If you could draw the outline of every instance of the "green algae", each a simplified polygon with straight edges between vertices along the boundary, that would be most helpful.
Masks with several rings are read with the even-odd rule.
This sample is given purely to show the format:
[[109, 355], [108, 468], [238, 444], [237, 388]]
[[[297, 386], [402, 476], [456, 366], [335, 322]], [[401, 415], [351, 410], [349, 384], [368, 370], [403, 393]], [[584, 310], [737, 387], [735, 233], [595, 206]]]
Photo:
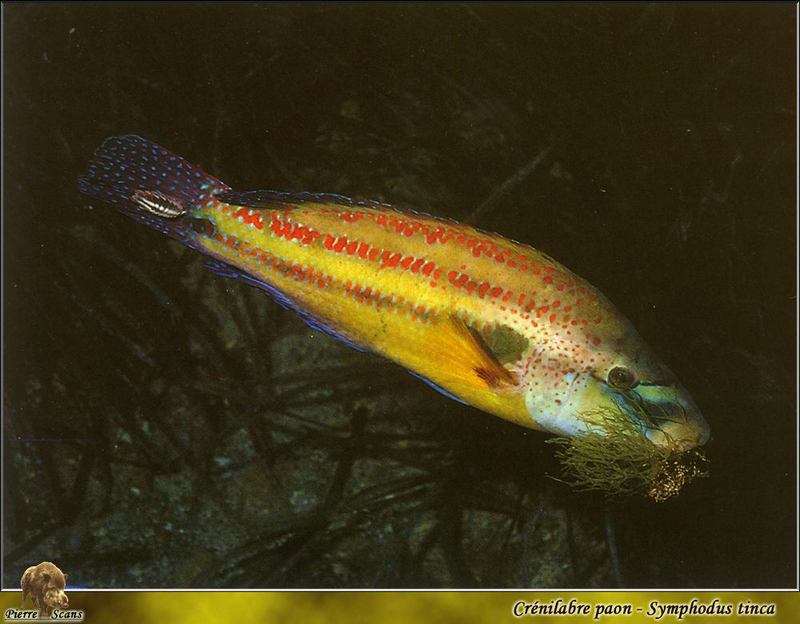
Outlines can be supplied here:
[[634, 423], [621, 408], [601, 408], [587, 412], [582, 415], [589, 428], [588, 433], [574, 438], [557, 437], [546, 441], [559, 447], [556, 456], [560, 459], [564, 472], [562, 480], [580, 491], [598, 490], [611, 497], [644, 494], [658, 503], [675, 495], [696, 477], [708, 476], [708, 461], [699, 449], [680, 451], [673, 445], [657, 446], [646, 437], [643, 427]]

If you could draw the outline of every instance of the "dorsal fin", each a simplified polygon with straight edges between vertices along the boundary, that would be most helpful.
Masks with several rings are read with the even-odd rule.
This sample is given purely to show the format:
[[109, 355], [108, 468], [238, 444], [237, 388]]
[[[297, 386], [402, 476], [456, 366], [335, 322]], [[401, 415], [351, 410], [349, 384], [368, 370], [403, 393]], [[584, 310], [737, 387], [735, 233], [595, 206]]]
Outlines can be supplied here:
[[256, 190], [239, 192], [231, 190], [226, 190], [215, 195], [216, 199], [227, 204], [251, 208], [275, 208], [276, 204], [293, 205], [308, 203], [326, 203], [352, 207], [360, 206], [365, 207], [387, 207], [387, 205], [376, 201], [357, 201], [343, 195], [333, 193], [287, 192], [268, 190]]

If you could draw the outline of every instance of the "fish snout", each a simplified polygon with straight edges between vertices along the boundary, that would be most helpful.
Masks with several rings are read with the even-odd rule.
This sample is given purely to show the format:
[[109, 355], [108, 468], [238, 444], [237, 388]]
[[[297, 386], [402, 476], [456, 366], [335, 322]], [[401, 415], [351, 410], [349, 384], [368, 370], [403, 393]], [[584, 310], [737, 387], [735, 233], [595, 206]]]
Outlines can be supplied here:
[[710, 426], [689, 394], [681, 386], [645, 386], [636, 388], [635, 410], [644, 425], [647, 438], [657, 446], [668, 447], [677, 451], [686, 451], [703, 445], [710, 439]]

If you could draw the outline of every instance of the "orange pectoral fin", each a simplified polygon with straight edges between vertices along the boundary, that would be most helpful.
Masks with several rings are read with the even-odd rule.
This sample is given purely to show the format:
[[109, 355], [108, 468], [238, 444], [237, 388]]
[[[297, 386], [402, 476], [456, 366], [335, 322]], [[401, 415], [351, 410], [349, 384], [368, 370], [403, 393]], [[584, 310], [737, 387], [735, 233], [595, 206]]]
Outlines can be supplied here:
[[504, 367], [488, 347], [480, 335], [455, 316], [451, 315], [438, 329], [436, 339], [432, 342], [430, 355], [440, 367], [442, 377], [451, 381], [455, 385], [465, 387], [474, 391], [498, 391], [515, 387], [518, 382], [515, 374]]
[[526, 427], [537, 429], [542, 428], [531, 418], [525, 403], [517, 374], [507, 369], [489, 347], [480, 334], [455, 315], [451, 315], [436, 326], [434, 334], [426, 343], [425, 358], [431, 366], [426, 376], [459, 399], [477, 408]]

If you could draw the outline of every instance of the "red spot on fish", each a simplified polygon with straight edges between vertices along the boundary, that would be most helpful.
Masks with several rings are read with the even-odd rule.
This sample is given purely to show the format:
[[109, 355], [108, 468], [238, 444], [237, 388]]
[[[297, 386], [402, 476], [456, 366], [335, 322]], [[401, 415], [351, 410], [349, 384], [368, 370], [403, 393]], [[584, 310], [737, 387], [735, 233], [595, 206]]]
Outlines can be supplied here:
[[367, 243], [363, 242], [359, 245], [358, 252], [358, 254], [360, 258], [365, 259], [367, 256], [367, 251], [369, 250], [369, 246]]
[[490, 292], [491, 297], [499, 297], [501, 293], [502, 294], [503, 290], [502, 287], [496, 286], [498, 287], [494, 287]]
[[403, 259], [401, 263], [400, 263], [402, 268], [408, 268], [414, 260], [413, 256], [408, 256]]
[[444, 242], [443, 240], [444, 228], [440, 227], [428, 234], [425, 241], [429, 244], [433, 244], [437, 242]]
[[337, 252], [341, 252], [344, 248], [347, 243], [347, 238], [344, 236], [340, 237], [340, 239], [339, 237], [334, 245], [333, 250]]
[[553, 283], [553, 279], [551, 275], [550, 277], [549, 275], [543, 278], [543, 282], [546, 284], [551, 284]]
[[411, 271], [415, 273], [418, 272], [425, 262], [425, 260], [421, 258], [415, 261], [410, 268]]
[[432, 262], [427, 262], [422, 269], [422, 274], [426, 276], [429, 276], [435, 267], [435, 264]]
[[349, 243], [348, 243], [346, 247], [346, 252], [347, 250], [348, 255], [353, 255], [356, 251], [358, 246], [358, 242], [357, 241], [353, 241]]
[[478, 289], [478, 293], [479, 297], [483, 298], [490, 287], [490, 284], [487, 282], [482, 282]]
[[556, 321], [557, 315], [555, 314], [551, 314], [549, 317], [550, 324], [551, 323], [555, 323]]
[[384, 267], [395, 267], [398, 263], [400, 261], [401, 255], [400, 253], [395, 253], [388, 258], [383, 264]]
[[556, 300], [551, 304], [553, 309], [560, 307], [561, 303], [560, 300]]
[[592, 338], [592, 344], [596, 346], [600, 344], [601, 343], [601, 339], [597, 337], [593, 337], [595, 338]]

